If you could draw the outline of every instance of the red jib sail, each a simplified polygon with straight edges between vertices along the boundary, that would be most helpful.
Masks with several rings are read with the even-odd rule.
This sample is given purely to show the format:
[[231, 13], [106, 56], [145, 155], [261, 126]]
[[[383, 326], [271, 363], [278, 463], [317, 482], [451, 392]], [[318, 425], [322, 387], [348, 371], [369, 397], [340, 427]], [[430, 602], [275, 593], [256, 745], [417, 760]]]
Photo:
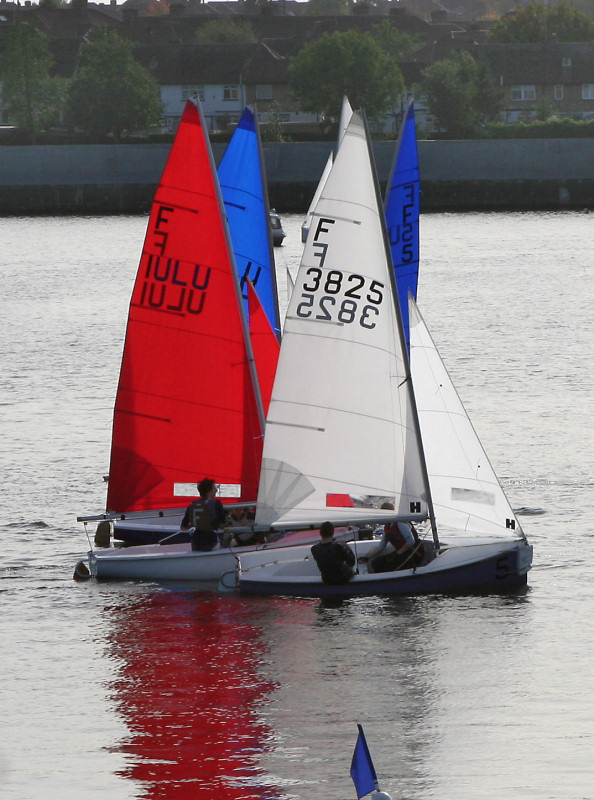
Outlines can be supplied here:
[[280, 349], [280, 345], [256, 291], [250, 281], [248, 281], [249, 326], [250, 336], [264, 412], [267, 413], [272, 391]]
[[130, 307], [121, 371], [115, 406], [107, 510], [120, 512], [181, 506], [188, 500], [173, 493], [175, 484], [194, 483], [207, 476], [218, 483], [239, 486], [239, 498], [252, 501], [257, 495], [262, 435], [240, 294], [212, 154], [199, 107], [188, 101], [154, 200]]

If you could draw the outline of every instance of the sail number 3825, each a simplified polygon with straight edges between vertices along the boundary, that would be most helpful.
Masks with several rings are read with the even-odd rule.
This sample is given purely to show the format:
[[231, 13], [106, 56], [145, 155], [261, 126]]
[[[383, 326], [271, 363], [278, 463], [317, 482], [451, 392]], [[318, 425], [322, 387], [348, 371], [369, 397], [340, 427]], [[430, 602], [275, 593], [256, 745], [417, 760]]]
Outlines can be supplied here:
[[307, 278], [302, 287], [301, 296], [302, 300], [297, 306], [296, 313], [298, 317], [349, 324], [355, 322], [366, 328], [374, 328], [376, 323], [375, 319], [379, 313], [379, 309], [384, 297], [384, 284], [376, 280], [368, 282], [362, 275], [352, 273], [345, 275], [341, 270], [330, 270], [325, 273], [319, 267], [310, 267], [306, 273]]

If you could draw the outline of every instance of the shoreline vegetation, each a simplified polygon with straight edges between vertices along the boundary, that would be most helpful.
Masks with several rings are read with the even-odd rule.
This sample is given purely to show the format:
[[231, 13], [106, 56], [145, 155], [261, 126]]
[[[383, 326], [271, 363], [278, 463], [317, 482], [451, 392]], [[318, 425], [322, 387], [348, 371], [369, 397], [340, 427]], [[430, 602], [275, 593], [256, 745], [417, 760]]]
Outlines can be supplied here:
[[[459, 136], [457, 140], [466, 141], [525, 139], [574, 139], [594, 138], [594, 119], [580, 120], [554, 116], [547, 119], [513, 123], [491, 123], [484, 126], [480, 135]], [[53, 129], [37, 134], [34, 143], [28, 132], [9, 125], [0, 127], [0, 146], [9, 146], [115, 144], [125, 145], [171, 143], [175, 134], [162, 128], [148, 131], [125, 133], [118, 139], [108, 136], [101, 137], [79, 134], [60, 129]], [[335, 142], [337, 135], [336, 126], [317, 123], [302, 131], [279, 132], [277, 127], [268, 132], [267, 125], [261, 125], [262, 142]], [[209, 137], [212, 143], [228, 143], [235, 126], [229, 126], [228, 130], [212, 132]], [[428, 135], [420, 130], [417, 138], [422, 141], [448, 141], [449, 137], [435, 133]], [[399, 135], [382, 132], [371, 136], [374, 141], [395, 141]]]

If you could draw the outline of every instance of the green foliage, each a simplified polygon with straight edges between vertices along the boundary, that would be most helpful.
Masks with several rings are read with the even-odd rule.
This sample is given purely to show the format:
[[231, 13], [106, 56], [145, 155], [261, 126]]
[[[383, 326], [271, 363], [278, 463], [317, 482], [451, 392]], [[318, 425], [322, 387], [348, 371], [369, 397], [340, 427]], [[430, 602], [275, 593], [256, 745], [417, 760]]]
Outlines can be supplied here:
[[195, 41], [200, 44], [235, 43], [252, 43], [258, 41], [251, 25], [248, 20], [235, 19], [230, 16], [220, 16], [207, 22], [197, 30]]
[[82, 53], [78, 73], [69, 88], [67, 102], [67, 111], [71, 122], [91, 134], [101, 136], [112, 135], [118, 138], [123, 131], [149, 127], [158, 123], [161, 115], [160, 93], [158, 84], [148, 72], [134, 59], [132, 44], [122, 39], [115, 33], [107, 29], [94, 28], [89, 36], [89, 41]]
[[3, 83], [2, 95], [4, 104], [8, 108], [10, 121], [28, 134], [33, 142], [43, 129], [58, 122], [63, 98], [63, 84], [58, 80], [51, 77], [53, 62], [45, 36], [28, 23], [19, 21], [17, 17], [15, 24], [9, 28], [4, 51], [0, 76]]
[[485, 121], [495, 117], [501, 108], [502, 97], [494, 86], [490, 75], [485, 65], [476, 61], [468, 51], [459, 51], [449, 58], [436, 62], [422, 72], [421, 92], [425, 95], [429, 112], [449, 137], [462, 138], [473, 135]]
[[368, 33], [359, 33], [352, 30], [344, 33], [325, 34], [316, 42], [306, 45], [289, 63], [289, 80], [293, 93], [304, 110], [338, 117], [344, 94], [348, 97], [353, 108], [363, 107], [371, 120], [380, 119], [390, 109], [395, 107], [404, 90], [404, 83], [402, 75], [394, 60], [384, 53], [374, 37]]
[[548, 7], [535, 2], [531, 2], [524, 6], [517, 8], [497, 22], [490, 33], [490, 41], [500, 43], [546, 43], [554, 35], [559, 42], [594, 42], [594, 18], [572, 7], [567, 1]]
[[496, 139], [543, 139], [566, 138], [594, 138], [594, 120], [574, 120], [567, 118], [551, 117], [545, 120], [537, 120], [530, 123], [493, 123], [488, 125], [485, 130], [485, 138]]
[[399, 31], [396, 25], [392, 22], [388, 20], [385, 20], [373, 26], [371, 32], [385, 54], [392, 58], [399, 59], [405, 59], [418, 48], [420, 43], [418, 37]]
[[280, 117], [281, 106], [274, 101], [269, 108], [270, 118], [269, 122], [260, 125], [260, 132], [262, 141], [277, 142], [281, 142], [286, 140], [283, 131], [283, 126]]

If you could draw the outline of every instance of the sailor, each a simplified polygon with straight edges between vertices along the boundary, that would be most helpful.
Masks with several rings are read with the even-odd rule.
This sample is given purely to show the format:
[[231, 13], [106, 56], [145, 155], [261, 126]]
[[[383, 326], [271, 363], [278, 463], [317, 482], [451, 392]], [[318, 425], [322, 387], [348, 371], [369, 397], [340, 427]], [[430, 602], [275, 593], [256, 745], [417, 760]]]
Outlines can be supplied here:
[[346, 584], [355, 575], [355, 555], [347, 543], [334, 541], [334, 525], [328, 520], [320, 525], [320, 533], [321, 541], [311, 547], [311, 552], [318, 566], [324, 583], [331, 584]]
[[205, 478], [196, 485], [201, 498], [192, 502], [187, 508], [180, 527], [182, 531], [193, 529], [191, 534], [192, 550], [203, 551], [209, 551], [217, 544], [218, 540], [217, 530], [226, 522], [227, 516], [224, 508], [220, 500], [216, 499], [217, 487], [213, 479]]
[[230, 510], [227, 523], [228, 527], [225, 532], [229, 537], [230, 542], [236, 546], [245, 546], [263, 543], [265, 539], [263, 534], [252, 531], [234, 532], [233, 528], [249, 527], [254, 525], [255, 513], [253, 508], [234, 507]]
[[[420, 565], [424, 556], [424, 548], [412, 523], [408, 522], [392, 522], [385, 525], [381, 541], [367, 556], [369, 572], [384, 572], [407, 568], [412, 569]], [[387, 502], [382, 504], [381, 509], [394, 510], [394, 504]], [[392, 550], [384, 554], [389, 544]]]

